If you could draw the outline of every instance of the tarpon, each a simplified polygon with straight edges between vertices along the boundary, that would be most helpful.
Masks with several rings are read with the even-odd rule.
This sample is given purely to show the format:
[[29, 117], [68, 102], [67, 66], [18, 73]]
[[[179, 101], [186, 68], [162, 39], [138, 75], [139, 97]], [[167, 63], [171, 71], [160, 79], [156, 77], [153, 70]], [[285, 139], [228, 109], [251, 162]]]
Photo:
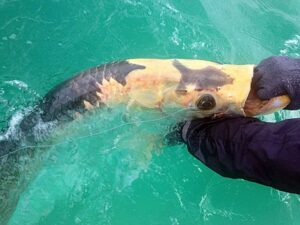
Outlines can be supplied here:
[[[55, 121], [60, 122], [73, 120], [84, 112], [101, 107], [113, 107], [121, 103], [127, 104], [128, 108], [138, 105], [147, 108], [158, 109], [162, 111], [166, 111], [182, 109], [186, 110], [186, 116], [191, 118], [195, 117], [202, 118], [216, 115], [235, 114], [246, 116], [253, 116], [273, 112], [284, 107], [289, 104], [289, 98], [285, 96], [276, 97], [267, 101], [261, 101], [255, 94], [251, 87], [254, 65], [242, 65], [220, 64], [208, 61], [198, 60], [172, 59], [131, 59], [104, 64], [88, 69], [61, 83], [48, 92], [31, 113], [22, 120], [19, 126], [21, 136], [30, 136], [33, 128], [39, 122], [48, 122]], [[0, 156], [8, 153], [18, 146], [19, 140], [1, 140], [0, 145]]]

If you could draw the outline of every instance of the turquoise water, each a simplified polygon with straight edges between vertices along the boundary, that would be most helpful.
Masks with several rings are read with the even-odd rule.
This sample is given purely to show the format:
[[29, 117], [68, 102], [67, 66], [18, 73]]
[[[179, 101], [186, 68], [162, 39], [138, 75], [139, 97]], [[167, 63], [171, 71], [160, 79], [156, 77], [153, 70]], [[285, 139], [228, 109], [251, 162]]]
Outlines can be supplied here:
[[[121, 106], [111, 111], [97, 111], [56, 130], [52, 136], [42, 142], [41, 146], [21, 149], [19, 156], [1, 159], [1, 193], [0, 224], [107, 224], [119, 225], [128, 224], [167, 224], [176, 225], [180, 224], [237, 225], [245, 224], [272, 225], [300, 225], [300, 198], [296, 195], [289, 194], [256, 184], [240, 180], [225, 179], [209, 170], [191, 156], [183, 145], [171, 147], [162, 146], [161, 141], [169, 126], [175, 122], [176, 115], [163, 115], [155, 111], [138, 110], [133, 112], [128, 123], [121, 119], [125, 108]], [[204, 59], [226, 63], [257, 63], [267, 56], [276, 54], [295, 56], [300, 55], [300, 1], [260, 0], [247, 1], [195, 0], [181, 1], [161, 0], [153, 1], [147, 0], [67, 1], [54, 0], [42, 1], [0, 0], [0, 127], [6, 127], [12, 115], [10, 127], [13, 134], [13, 122], [22, 117], [26, 111], [51, 88], [80, 70], [117, 59], [132, 58], [191, 58]], [[299, 112], [282, 112], [262, 117], [266, 121], [276, 121], [300, 116]]]

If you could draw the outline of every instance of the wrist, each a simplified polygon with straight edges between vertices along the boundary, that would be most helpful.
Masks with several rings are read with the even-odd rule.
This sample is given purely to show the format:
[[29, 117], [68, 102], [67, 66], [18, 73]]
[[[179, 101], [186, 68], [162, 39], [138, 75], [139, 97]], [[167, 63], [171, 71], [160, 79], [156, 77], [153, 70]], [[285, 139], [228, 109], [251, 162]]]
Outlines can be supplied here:
[[189, 128], [191, 124], [191, 120], [187, 120], [189, 121], [186, 121], [182, 128], [181, 133], [181, 137], [184, 143], [188, 142], [187, 141], [187, 136]]

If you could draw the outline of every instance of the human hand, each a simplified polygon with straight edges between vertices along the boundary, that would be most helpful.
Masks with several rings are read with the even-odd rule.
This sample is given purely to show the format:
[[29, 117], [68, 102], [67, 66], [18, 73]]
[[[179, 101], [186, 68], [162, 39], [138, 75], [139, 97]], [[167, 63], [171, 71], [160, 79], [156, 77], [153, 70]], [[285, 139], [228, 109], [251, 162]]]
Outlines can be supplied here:
[[254, 75], [252, 85], [256, 92], [259, 98], [263, 100], [267, 100], [277, 96], [283, 95], [287, 95], [291, 98], [291, 102], [285, 109], [293, 110], [300, 109], [300, 59], [292, 58], [284, 56], [272, 56], [262, 61], [255, 67], [254, 71]]

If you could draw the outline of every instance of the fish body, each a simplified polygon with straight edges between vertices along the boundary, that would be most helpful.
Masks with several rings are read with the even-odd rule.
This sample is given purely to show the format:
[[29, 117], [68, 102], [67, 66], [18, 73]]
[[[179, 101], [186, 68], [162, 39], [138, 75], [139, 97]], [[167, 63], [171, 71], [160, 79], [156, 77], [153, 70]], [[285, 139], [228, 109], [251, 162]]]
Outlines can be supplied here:
[[[49, 92], [39, 106], [42, 112], [42, 120], [49, 121], [67, 116], [73, 117], [70, 114], [78, 113], [98, 107], [106, 106], [113, 107], [118, 104], [123, 103], [130, 106], [138, 105], [147, 108], [159, 109], [163, 111], [169, 111], [170, 108], [179, 109], [185, 109], [193, 117], [206, 117], [218, 114], [234, 114], [255, 116], [259, 114], [268, 113], [285, 107], [290, 102], [286, 96], [277, 98], [270, 101], [262, 101], [256, 96], [249, 98], [249, 93], [251, 93], [251, 84], [254, 65], [242, 65], [220, 64], [208, 61], [200, 60], [170, 59], [131, 59], [110, 63], [98, 66], [84, 71], [67, 81], [57, 86]], [[251, 107], [245, 106], [246, 102]]]
[[[262, 102], [251, 88], [254, 65], [242, 65], [220, 64], [208, 61], [200, 60], [174, 59], [130, 59], [104, 64], [88, 69], [61, 83], [48, 92], [42, 100], [37, 104], [36, 108], [21, 121], [19, 127], [19, 137], [24, 137], [35, 140], [34, 129], [37, 124], [55, 121], [60, 122], [73, 120], [85, 112], [95, 108], [108, 107], [112, 108], [120, 104], [126, 104], [128, 109], [137, 106], [152, 109], [157, 109], [164, 112], [175, 112], [179, 110], [185, 111], [179, 119], [208, 117], [216, 115], [236, 114], [244, 116], [254, 116], [272, 112], [283, 108], [291, 102], [287, 96], [281, 96]], [[0, 155], [6, 154], [13, 147], [18, 145], [19, 140], [2, 140]]]

